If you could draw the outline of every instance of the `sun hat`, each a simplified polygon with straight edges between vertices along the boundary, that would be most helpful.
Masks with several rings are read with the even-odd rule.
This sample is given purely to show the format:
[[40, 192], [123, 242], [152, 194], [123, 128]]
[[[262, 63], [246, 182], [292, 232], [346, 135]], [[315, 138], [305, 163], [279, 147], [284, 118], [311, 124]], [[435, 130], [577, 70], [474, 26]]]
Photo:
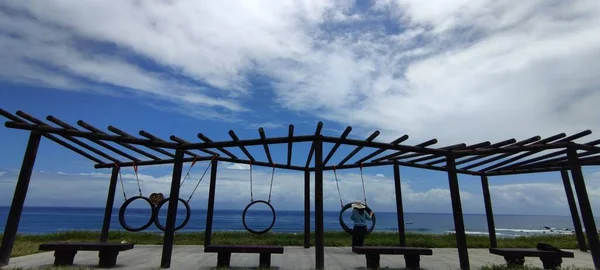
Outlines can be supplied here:
[[359, 201], [356, 202], [355, 201], [352, 205], [353, 208], [360, 209], [364, 209], [367, 207]]

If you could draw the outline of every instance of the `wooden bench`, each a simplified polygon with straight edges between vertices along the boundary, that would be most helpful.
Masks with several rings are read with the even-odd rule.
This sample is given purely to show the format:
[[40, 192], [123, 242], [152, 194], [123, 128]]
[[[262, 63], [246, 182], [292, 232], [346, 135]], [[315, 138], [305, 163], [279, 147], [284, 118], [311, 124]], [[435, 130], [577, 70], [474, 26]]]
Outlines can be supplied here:
[[204, 252], [211, 253], [217, 253], [217, 267], [229, 267], [230, 263], [231, 253], [259, 253], [259, 267], [270, 267], [271, 259], [271, 254], [283, 254], [284, 250], [283, 246], [266, 246], [244, 245], [208, 245], [204, 247]]
[[489, 248], [490, 253], [502, 256], [504, 256], [508, 266], [523, 266], [525, 261], [524, 257], [539, 257], [543, 264], [544, 269], [555, 269], [561, 266], [563, 257], [570, 258], [574, 258], [574, 253], [566, 251], [549, 251], [532, 248]]
[[46, 251], [55, 251], [54, 254], [55, 259], [54, 266], [58, 266], [73, 265], [74, 257], [79, 250], [86, 251], [99, 251], [99, 267], [107, 268], [110, 267], [114, 267], [116, 264], [117, 257], [120, 251], [130, 250], [134, 248], [134, 244], [108, 243], [103, 243], [56, 243], [40, 244], [39, 250]]
[[365, 254], [367, 268], [374, 269], [378, 269], [380, 266], [380, 254], [393, 255], [404, 255], [406, 267], [408, 269], [420, 269], [420, 255], [433, 255], [432, 250], [427, 248], [411, 247], [382, 246], [354, 246], [352, 249], [353, 252], [359, 254]]

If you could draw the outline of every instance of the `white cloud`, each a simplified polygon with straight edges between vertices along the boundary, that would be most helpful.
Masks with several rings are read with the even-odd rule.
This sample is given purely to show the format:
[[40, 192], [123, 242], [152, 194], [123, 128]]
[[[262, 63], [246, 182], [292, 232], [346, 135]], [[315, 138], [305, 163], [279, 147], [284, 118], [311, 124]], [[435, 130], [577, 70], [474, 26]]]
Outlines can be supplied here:
[[4, 171], [0, 171], [0, 177], [6, 174], [6, 172]]
[[[33, 174], [27, 198], [26, 205], [43, 205], [68, 206], [76, 202], [81, 206], [93, 206], [100, 207], [104, 206], [110, 175], [105, 173], [37, 173]], [[555, 181], [551, 184], [525, 181], [519, 184], [503, 184], [499, 182], [491, 182], [490, 189], [495, 214], [569, 214], [564, 189], [560, 181]], [[407, 177], [403, 177], [402, 186], [403, 208], [408, 212], [443, 212], [448, 213], [452, 212], [450, 194], [446, 182], [427, 189], [417, 186]], [[216, 195], [217, 207], [240, 209], [247, 204], [250, 198], [250, 184], [248, 171], [222, 169], [218, 171]], [[304, 186], [303, 173], [282, 171], [275, 175], [271, 197], [272, 203], [282, 210], [303, 210]], [[393, 179], [385, 177], [372, 177], [365, 175], [365, 187], [368, 204], [378, 211], [395, 211], [395, 192]], [[359, 200], [364, 200], [360, 175], [355, 173], [338, 172], [340, 192], [344, 203]], [[146, 196], [154, 192], [160, 192], [168, 196], [170, 189], [171, 175], [152, 176], [141, 174], [140, 179], [141, 192]], [[468, 191], [461, 187], [461, 199], [464, 213], [484, 213], [483, 199], [479, 190]], [[254, 170], [252, 188], [254, 199], [265, 199], [269, 197], [270, 170]], [[327, 211], [339, 209], [339, 197], [332, 172], [325, 172], [324, 177], [324, 204]], [[0, 176], [0, 205], [10, 205], [17, 174], [8, 172]], [[597, 213], [600, 208], [600, 191], [599, 178], [593, 174], [586, 175], [586, 183], [592, 207]], [[210, 177], [205, 177], [199, 185], [191, 200], [192, 208], [205, 209]], [[186, 180], [181, 188], [180, 197], [187, 199], [197, 184], [202, 172], [191, 173], [191, 178]], [[131, 197], [138, 193], [137, 182], [133, 174], [123, 174], [126, 196]], [[120, 205], [123, 201], [121, 186], [118, 183], [115, 205]], [[422, 180], [440, 183], [437, 178]], [[314, 194], [314, 185], [311, 181], [311, 194]], [[461, 185], [468, 181], [463, 179]]]
[[235, 163], [231, 163], [227, 165], [226, 166], [225, 168], [232, 170], [249, 170], [250, 168], [250, 166], [246, 164]]
[[374, 176], [378, 177], [382, 177], [380, 178], [386, 177], [382, 174], [377, 174]]
[[[392, 139], [398, 134], [411, 134], [411, 140], [421, 141], [434, 135], [443, 144], [460, 141], [502, 140], [513, 136], [519, 138], [600, 127], [600, 111], [591, 110], [600, 100], [600, 92], [595, 90], [600, 82], [594, 71], [600, 68], [600, 41], [596, 37], [600, 27], [600, 2], [592, 0], [584, 0], [573, 3], [557, 3], [540, 0], [530, 1], [483, 1], [473, 3], [462, 0], [426, 2], [399, 0], [379, 0], [365, 10], [345, 1], [307, 1], [240, 2], [226, 6], [212, 1], [143, 2], [129, 1], [110, 3], [102, 1], [4, 1], [1, 5], [16, 12], [0, 12], [1, 30], [6, 34], [0, 35], [3, 63], [0, 67], [0, 76], [8, 80], [46, 85], [62, 89], [98, 91], [88, 81], [123, 87], [145, 95], [183, 104], [180, 111], [195, 117], [216, 117], [220, 119], [235, 119], [230, 115], [248, 110], [247, 98], [266, 88], [253, 88], [248, 78], [256, 74], [265, 77], [274, 89], [274, 101], [283, 108], [343, 124], [352, 124], [357, 130], [380, 129], [383, 133], [380, 139]], [[160, 72], [122, 55], [131, 55], [158, 64]], [[111, 45], [116, 52], [107, 54], [91, 40]], [[81, 46], [80, 39], [95, 46]], [[31, 16], [20, 16], [21, 11]]]

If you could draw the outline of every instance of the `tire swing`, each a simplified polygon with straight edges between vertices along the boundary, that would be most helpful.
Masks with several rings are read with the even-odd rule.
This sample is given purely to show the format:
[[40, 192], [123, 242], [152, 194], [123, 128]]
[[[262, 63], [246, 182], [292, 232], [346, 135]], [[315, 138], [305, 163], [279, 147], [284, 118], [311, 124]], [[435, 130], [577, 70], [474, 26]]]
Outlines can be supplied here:
[[[352, 235], [355, 235], [354, 230], [345, 223], [343, 219], [343, 213], [347, 210], [351, 208], [353, 203], [348, 203], [344, 205], [342, 199], [341, 193], [339, 187], [335, 166], [333, 168], [335, 179], [339, 197], [340, 199], [341, 209], [339, 213], [339, 222], [343, 230]], [[362, 183], [364, 200], [365, 204], [365, 212], [369, 215], [372, 211], [367, 204], [367, 202], [363, 175], [362, 164], [361, 162], [360, 172]], [[369, 235], [374, 229], [376, 224], [376, 217], [374, 213], [371, 219], [372, 223], [370, 227], [365, 234]]]
[[[271, 230], [275, 224], [276, 218], [276, 214], [273, 206], [270, 204], [271, 198], [272, 185], [274, 176], [275, 167], [273, 163], [273, 167], [268, 201], [262, 200], [253, 200], [252, 183], [252, 165], [250, 162], [250, 175], [251, 197], [251, 203], [246, 206], [243, 212], [242, 217], [242, 221], [244, 226], [246, 230], [254, 234], [263, 234]], [[248, 227], [246, 220], [246, 215], [248, 210], [251, 206], [257, 204], [263, 204], [267, 205], [270, 209], [272, 213], [273, 217], [272, 221], [269, 227], [263, 230], [254, 230]]]
[[[189, 203], [196, 190], [210, 167], [212, 163], [212, 160], [217, 156], [214, 156], [209, 163], [194, 189], [187, 200], [183, 200], [182, 198], [178, 198], [178, 201], [183, 203], [186, 210], [186, 216], [182, 224], [174, 228], [174, 231], [177, 231], [185, 227], [189, 221], [191, 217], [191, 209]], [[157, 205], [155, 209], [154, 222], [157, 228], [164, 232], [166, 228], [160, 221], [159, 216], [159, 212], [162, 206], [170, 200], [171, 198], [161, 199], [161, 200]], [[189, 174], [192, 168], [197, 161], [197, 156], [196, 156], [188, 169], [186, 175], [180, 184], [180, 188], [188, 177], [191, 178]]]
[[[156, 202], [162, 199], [162, 193], [154, 193], [148, 198], [143, 196], [140, 185], [138, 175], [138, 168], [134, 161], [133, 166], [138, 186], [139, 195], [127, 199], [123, 183], [120, 167], [115, 163], [118, 170], [124, 198], [124, 202], [120, 208], [119, 213], [119, 221], [122, 227], [126, 230], [132, 232], [138, 232], [147, 229], [153, 223], [156, 212], [155, 213]], [[127, 224], [125, 217], [125, 212], [127, 208], [130, 204], [137, 200], [141, 200], [145, 201], [150, 205], [151, 209], [151, 216], [148, 222], [140, 227], [135, 228]]]

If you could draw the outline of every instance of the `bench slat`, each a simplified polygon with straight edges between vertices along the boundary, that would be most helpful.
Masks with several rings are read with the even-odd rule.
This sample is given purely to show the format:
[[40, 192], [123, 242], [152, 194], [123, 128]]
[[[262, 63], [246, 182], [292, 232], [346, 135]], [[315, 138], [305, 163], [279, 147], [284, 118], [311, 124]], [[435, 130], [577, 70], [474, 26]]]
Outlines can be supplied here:
[[82, 250], [86, 251], [109, 250], [115, 250], [122, 251], [132, 249], [134, 248], [134, 244], [129, 243], [125, 244], [119, 243], [104, 243], [100, 242], [96, 243], [77, 243], [48, 243], [39, 245], [39, 250], [51, 251], [54, 250]]
[[570, 258], [574, 258], [574, 253], [566, 251], [552, 251], [540, 250], [533, 248], [489, 248], [490, 253], [503, 256], [512, 256], [529, 257], [552, 256], [557, 256]]
[[431, 255], [433, 254], [432, 250], [427, 248], [413, 247], [405, 247], [383, 246], [363, 246], [359, 247], [352, 247], [353, 252], [360, 254], [374, 253], [383, 254], [398, 254], [403, 255], [401, 254], [427, 255]]
[[209, 245], [205, 247], [204, 252], [213, 252], [211, 253], [220, 252], [243, 253], [269, 253], [284, 254], [284, 246], [267, 246], [245, 245]]

